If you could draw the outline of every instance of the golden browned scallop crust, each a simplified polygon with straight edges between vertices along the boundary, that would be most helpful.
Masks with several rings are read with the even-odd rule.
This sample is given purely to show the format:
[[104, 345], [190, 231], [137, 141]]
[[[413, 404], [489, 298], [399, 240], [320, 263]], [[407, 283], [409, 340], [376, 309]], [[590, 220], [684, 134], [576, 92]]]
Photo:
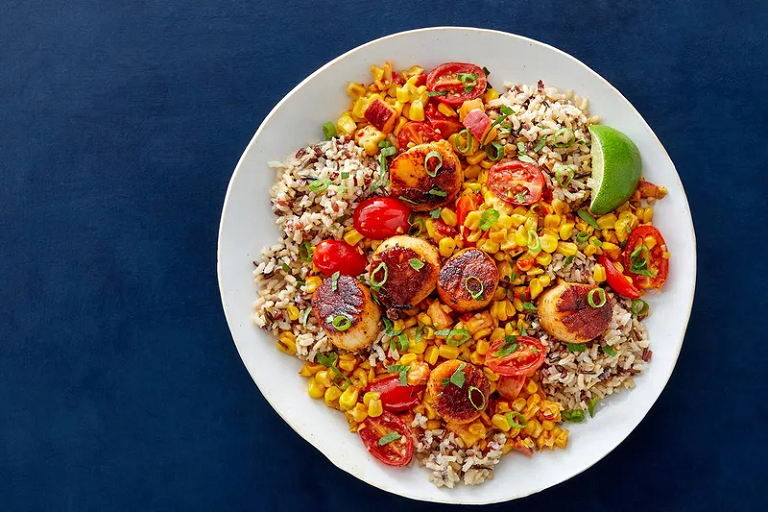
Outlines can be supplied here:
[[[404, 198], [413, 211], [428, 211], [453, 201], [461, 189], [463, 174], [460, 161], [447, 141], [441, 141], [418, 145], [399, 155], [392, 163], [390, 169], [390, 196]], [[442, 165], [437, 171], [434, 177], [429, 175], [425, 166], [426, 156], [434, 150], [442, 156]], [[430, 160], [430, 169], [434, 168], [436, 160]]]
[[[442, 363], [431, 372], [427, 386], [427, 390], [437, 413], [447, 422], [459, 424], [469, 423], [479, 417], [488, 404], [490, 395], [490, 384], [481, 369], [471, 364], [458, 360], [450, 360]], [[449, 380], [460, 368], [464, 375], [464, 383], [460, 388]], [[470, 399], [470, 388], [478, 388], [471, 390], [473, 399]], [[484, 406], [479, 409], [475, 406]]]
[[499, 281], [499, 273], [495, 261], [484, 251], [474, 248], [468, 248], [458, 252], [445, 261], [440, 271], [437, 288], [441, 301], [449, 306], [455, 311], [463, 313], [485, 308], [491, 301]]
[[[378, 290], [378, 297], [382, 304], [388, 308], [401, 310], [411, 308], [429, 295], [435, 288], [437, 281], [439, 269], [439, 255], [436, 248], [425, 240], [407, 236], [396, 236], [383, 241], [376, 250], [371, 260], [369, 277], [372, 286], [382, 281], [385, 274], [381, 264], [386, 266], [386, 280]], [[413, 259], [415, 265], [410, 264]]]
[[606, 296], [606, 302], [603, 306], [596, 308], [590, 307], [587, 294], [598, 286], [583, 284], [562, 282], [548, 290], [541, 295], [537, 307], [541, 325], [548, 333], [561, 341], [569, 343], [584, 343], [595, 338], [604, 332], [609, 326], [612, 315], [612, 304], [610, 298]]

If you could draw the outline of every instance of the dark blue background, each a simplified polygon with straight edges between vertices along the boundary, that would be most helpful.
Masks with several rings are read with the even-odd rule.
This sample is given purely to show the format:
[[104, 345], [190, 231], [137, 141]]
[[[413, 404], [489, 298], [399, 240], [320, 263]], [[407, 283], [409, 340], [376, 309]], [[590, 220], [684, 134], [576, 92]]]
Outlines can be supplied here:
[[518, 1], [428, 3], [396, 0], [358, 7], [347, 1], [282, 1], [17, 0], [0, 2], [0, 299], [0, 509], [5, 511], [306, 510], [441, 510], [382, 493], [336, 469], [281, 421], [256, 389], [235, 351], [220, 306], [215, 270], [218, 219], [230, 173], [256, 128], [277, 101], [311, 71], [350, 48], [388, 33], [426, 26], [467, 24], [519, 33], [550, 43], [587, 63], [624, 93], [655, 130], [676, 164], [688, 192], [698, 236], [699, 274], [696, 301], [682, 356], [665, 392], [640, 427], [604, 461], [571, 481], [512, 505], [527, 510], [765, 510], [766, 386], [763, 324], [768, 306], [765, 296], [765, 234], [768, 10], [761, 1], [712, 2]]

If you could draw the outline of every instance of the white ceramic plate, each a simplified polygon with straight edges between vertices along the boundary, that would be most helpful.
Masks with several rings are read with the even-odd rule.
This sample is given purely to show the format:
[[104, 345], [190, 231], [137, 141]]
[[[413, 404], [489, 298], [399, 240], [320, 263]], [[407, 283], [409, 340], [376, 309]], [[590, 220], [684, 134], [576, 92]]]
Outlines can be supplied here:
[[[468, 28], [432, 28], [396, 34], [367, 43], [331, 61], [300, 83], [273, 109], [256, 132], [236, 168], [229, 185], [220, 226], [218, 254], [218, 277], [225, 314], [238, 350], [250, 374], [270, 404], [291, 427], [341, 469], [380, 489], [415, 499], [450, 503], [479, 504], [511, 500], [548, 488], [587, 469], [615, 448], [641, 421], [661, 393], [672, 372], [682, 344], [694, 294], [696, 266], [695, 239], [688, 203], [675, 167], [654, 133], [630, 103], [610, 84], [578, 60], [550, 46], [522, 37], [500, 32]], [[357, 435], [350, 434], [344, 417], [306, 394], [306, 379], [297, 376], [300, 362], [275, 350], [275, 341], [250, 321], [256, 292], [252, 277], [253, 261], [259, 259], [261, 249], [273, 244], [279, 236], [270, 207], [268, 190], [276, 178], [265, 162], [281, 159], [319, 138], [323, 122], [336, 119], [349, 105], [345, 90], [347, 81], [369, 82], [370, 66], [390, 59], [398, 69], [417, 64], [427, 69], [446, 61], [474, 62], [491, 70], [491, 82], [500, 86], [502, 81], [533, 84], [539, 80], [563, 90], [571, 89], [590, 99], [590, 112], [602, 116], [604, 123], [625, 132], [640, 148], [646, 178], [669, 189], [669, 195], [655, 207], [654, 223], [662, 232], [672, 253], [670, 276], [662, 294], [650, 298], [652, 314], [647, 321], [654, 356], [648, 369], [637, 379], [637, 388], [609, 399], [593, 420], [569, 427], [571, 431], [567, 450], [541, 452], [531, 459], [514, 453], [504, 458], [496, 468], [495, 479], [480, 485], [438, 489], [429, 482], [427, 470], [419, 467], [391, 469], [371, 458]]]

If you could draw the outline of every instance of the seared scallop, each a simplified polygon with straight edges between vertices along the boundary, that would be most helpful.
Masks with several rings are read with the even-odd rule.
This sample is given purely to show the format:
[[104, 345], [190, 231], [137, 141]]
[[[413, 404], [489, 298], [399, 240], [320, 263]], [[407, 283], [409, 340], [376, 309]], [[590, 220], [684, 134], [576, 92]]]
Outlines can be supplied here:
[[312, 299], [312, 312], [333, 344], [339, 348], [353, 352], [369, 347], [379, 334], [381, 312], [378, 306], [373, 300], [367, 287], [352, 277], [338, 274], [337, 278], [326, 278], [313, 294]]
[[479, 417], [487, 406], [490, 393], [490, 384], [481, 369], [471, 364], [458, 360], [450, 360], [442, 363], [431, 372], [427, 386], [427, 390], [436, 411], [445, 421], [460, 424], [468, 423]]
[[411, 308], [428, 296], [435, 288], [437, 281], [440, 261], [437, 249], [427, 241], [409, 236], [395, 236], [383, 241], [375, 251], [371, 260], [369, 277], [371, 285], [378, 290], [378, 296], [383, 305], [391, 309], [402, 310]]
[[440, 299], [454, 310], [461, 313], [473, 311], [485, 308], [491, 301], [499, 281], [499, 273], [495, 262], [489, 255], [480, 249], [468, 248], [458, 252], [449, 258], [443, 265], [440, 271], [437, 288]]
[[447, 141], [442, 140], [415, 146], [397, 157], [392, 163], [390, 169], [390, 195], [394, 197], [403, 198], [408, 202], [413, 211], [428, 211], [453, 201], [459, 192], [463, 181], [463, 174], [460, 162]]
[[[611, 300], [607, 297], [604, 305], [597, 307], [592, 307], [589, 303], [588, 294], [598, 286], [583, 284], [562, 282], [545, 292], [540, 297], [537, 308], [541, 326], [551, 335], [561, 341], [568, 343], [584, 343], [593, 339], [601, 334], [608, 328], [612, 315], [612, 307]], [[593, 302], [599, 303], [596, 293]]]

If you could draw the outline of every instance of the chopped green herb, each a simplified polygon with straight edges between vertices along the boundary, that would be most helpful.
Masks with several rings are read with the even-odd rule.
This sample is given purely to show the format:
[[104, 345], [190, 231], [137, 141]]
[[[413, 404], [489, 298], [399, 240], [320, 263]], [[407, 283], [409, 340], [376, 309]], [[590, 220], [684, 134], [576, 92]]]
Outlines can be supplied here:
[[299, 319], [301, 324], [304, 326], [306, 326], [310, 312], [312, 311], [312, 307], [310, 306], [302, 312]]
[[588, 411], [590, 415], [590, 417], [594, 417], [595, 413], [595, 408], [600, 399], [599, 397], [595, 396], [590, 399], [588, 403]]
[[564, 262], [564, 266], [566, 267], [570, 265], [571, 265], [574, 260], [575, 256], [574, 255], [571, 255], [567, 256]]
[[281, 266], [282, 270], [287, 273], [290, 273], [290, 267], [287, 263], [283, 262]]
[[322, 125], [322, 129], [324, 136], [325, 140], [330, 140], [337, 136], [336, 128], [332, 122], [327, 122]]
[[434, 187], [427, 193], [440, 197], [446, 197], [447, 195], [446, 191], [436, 187]]
[[381, 148], [383, 148], [392, 147], [392, 143], [385, 139], [378, 143], [378, 147]]
[[348, 172], [341, 172], [341, 179], [348, 179], [350, 177], [350, 173]]
[[519, 346], [517, 343], [517, 336], [511, 335], [506, 335], [505, 340], [501, 347], [494, 354], [495, 356], [500, 358], [505, 357], [510, 354], [518, 350]]
[[339, 270], [332, 275], [332, 290], [333, 292], [337, 291], [338, 287], [338, 281], [340, 274]]
[[439, 90], [437, 91], [432, 91], [427, 93], [429, 97], [441, 96], [448, 95], [450, 91], [446, 90]]
[[424, 219], [420, 218], [417, 218], [416, 220], [411, 223], [411, 228], [416, 228], [419, 230], [415, 231], [411, 230], [411, 235], [415, 237], [419, 236], [424, 232], [425, 228], [425, 224]]
[[456, 347], [460, 346], [471, 338], [471, 334], [468, 330], [464, 329], [452, 329], [446, 337], [446, 344], [450, 346], [454, 346]]
[[477, 79], [478, 75], [475, 73], [459, 73], [457, 76], [458, 80], [463, 84], [464, 90], [465, 92], [469, 92], [473, 91], [477, 83]]
[[465, 382], [465, 374], [463, 370], [466, 366], [466, 363], [462, 362], [456, 370], [452, 375], [448, 381], [453, 384], [459, 388], [462, 388]]
[[334, 352], [329, 352], [327, 353], [320, 353], [316, 354], [315, 358], [317, 362], [327, 367], [331, 367], [335, 365], [338, 359], [338, 355]]
[[562, 416], [563, 420], [570, 422], [576, 423], [580, 423], [584, 421], [585, 417], [584, 411], [580, 409], [577, 409], [572, 411], [563, 411]]
[[535, 164], [536, 162], [537, 161], [530, 157], [525, 154], [519, 154], [518, 157], [519, 160], [527, 163], [531, 163]]
[[392, 365], [387, 367], [387, 371], [391, 373], [398, 373], [401, 386], [407, 386], [407, 373], [411, 368], [407, 365]]
[[400, 200], [413, 205], [417, 205], [420, 204], [406, 197], [401, 195], [399, 198]]
[[411, 258], [409, 261], [410, 266], [415, 270], [419, 270], [425, 266], [423, 262], [416, 258]]
[[533, 149], [534, 152], [537, 152], [545, 146], [547, 138], [547, 135], [543, 135], [536, 144]]
[[565, 345], [570, 352], [578, 353], [582, 352], [586, 350], [586, 346], [585, 344], [573, 343], [569, 343]]
[[380, 446], [384, 446], [402, 437], [399, 433], [395, 432], [391, 432], [379, 438], [378, 445]]
[[606, 345], [602, 347], [603, 352], [607, 355], [611, 357], [615, 357], [617, 354], [616, 350], [612, 347], [608, 345]]
[[429, 211], [429, 214], [432, 219], [436, 219], [440, 216], [442, 208], [440, 207], [436, 208], [436, 209]]
[[[491, 132], [494, 127], [502, 123], [506, 118], [515, 113], [508, 105], [503, 105], [500, 109], [500, 116], [495, 119], [491, 124], [488, 130], [483, 137], [480, 143], [481, 147], [485, 145], [487, 137]], [[469, 150], [469, 146], [468, 148], [462, 153], [465, 153]]]
[[650, 255], [650, 251], [647, 246], [641, 244], [630, 254], [630, 272], [652, 278], [656, 277], [657, 273], [649, 270], [648, 267]]
[[531, 302], [523, 302], [522, 305], [523, 309], [526, 310], [535, 310], [537, 309], [536, 305]]
[[303, 242], [299, 248], [299, 256], [303, 262], [312, 262], [312, 255], [314, 250], [311, 246], [309, 242]]
[[577, 213], [578, 213], [579, 217], [583, 220], [589, 225], [598, 230], [601, 230], [595, 219], [588, 211], [586, 207], [583, 208], [579, 209]]

